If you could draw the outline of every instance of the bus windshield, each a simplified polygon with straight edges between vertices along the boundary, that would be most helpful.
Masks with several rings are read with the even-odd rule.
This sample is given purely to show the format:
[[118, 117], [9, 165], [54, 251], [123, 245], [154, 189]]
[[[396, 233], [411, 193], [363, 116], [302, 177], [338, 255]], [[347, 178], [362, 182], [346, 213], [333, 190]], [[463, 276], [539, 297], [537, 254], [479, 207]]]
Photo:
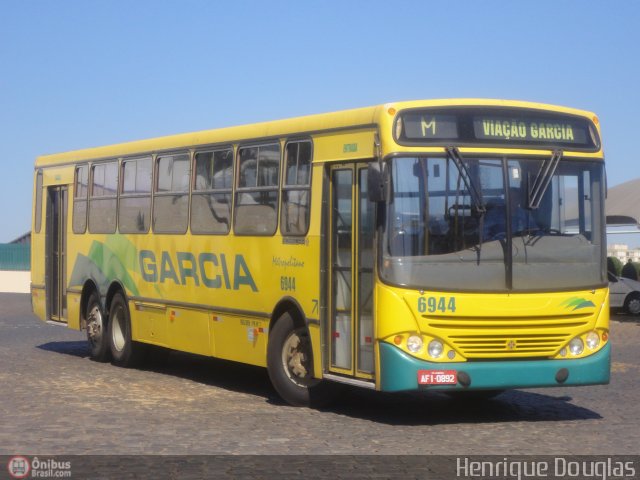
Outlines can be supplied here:
[[387, 205], [380, 272], [384, 282], [422, 289], [464, 291], [532, 291], [589, 288], [606, 283], [603, 264], [604, 227], [603, 192], [603, 163], [594, 161], [560, 160], [535, 206], [531, 202], [530, 193], [547, 158], [496, 157], [492, 158], [465, 158], [463, 170], [449, 157], [399, 157], [391, 159], [389, 165], [392, 189]]

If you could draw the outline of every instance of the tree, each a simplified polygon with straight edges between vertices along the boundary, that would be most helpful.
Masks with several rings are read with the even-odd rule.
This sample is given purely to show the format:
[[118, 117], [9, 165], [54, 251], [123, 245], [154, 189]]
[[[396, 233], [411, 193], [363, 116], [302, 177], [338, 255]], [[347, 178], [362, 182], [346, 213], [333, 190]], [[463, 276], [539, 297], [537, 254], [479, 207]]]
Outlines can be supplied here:
[[623, 266], [621, 261], [616, 257], [609, 256], [611, 257], [607, 257], [607, 270], [612, 273], [619, 277], [621, 275], [622, 269]]

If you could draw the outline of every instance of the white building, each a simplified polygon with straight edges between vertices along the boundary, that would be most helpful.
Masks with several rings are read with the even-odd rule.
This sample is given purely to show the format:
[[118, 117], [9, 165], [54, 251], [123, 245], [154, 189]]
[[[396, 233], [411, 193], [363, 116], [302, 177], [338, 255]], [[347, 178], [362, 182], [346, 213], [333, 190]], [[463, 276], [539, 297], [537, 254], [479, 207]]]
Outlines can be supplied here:
[[627, 263], [630, 258], [634, 262], [640, 262], [640, 248], [631, 249], [625, 244], [612, 244], [607, 246], [607, 257], [614, 257], [618, 258], [621, 262], [623, 264]]

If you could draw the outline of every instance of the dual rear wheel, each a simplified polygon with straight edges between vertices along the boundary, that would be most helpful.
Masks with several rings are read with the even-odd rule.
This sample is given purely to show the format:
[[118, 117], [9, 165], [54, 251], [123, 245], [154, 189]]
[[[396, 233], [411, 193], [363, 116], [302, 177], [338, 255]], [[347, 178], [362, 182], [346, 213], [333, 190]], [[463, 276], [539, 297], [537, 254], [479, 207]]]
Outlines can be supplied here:
[[143, 345], [133, 341], [131, 334], [131, 321], [128, 306], [123, 294], [118, 291], [111, 300], [108, 317], [101, 307], [98, 293], [94, 291], [90, 296], [87, 303], [86, 321], [87, 325], [87, 335], [91, 352], [90, 357], [97, 361], [105, 362], [110, 360], [118, 366], [129, 367], [137, 365], [143, 356]]
[[94, 361], [105, 362], [111, 360], [107, 327], [108, 323], [107, 319], [100, 302], [100, 298], [97, 292], [93, 291], [88, 298], [87, 307], [85, 315], [87, 337], [90, 348], [90, 356]]

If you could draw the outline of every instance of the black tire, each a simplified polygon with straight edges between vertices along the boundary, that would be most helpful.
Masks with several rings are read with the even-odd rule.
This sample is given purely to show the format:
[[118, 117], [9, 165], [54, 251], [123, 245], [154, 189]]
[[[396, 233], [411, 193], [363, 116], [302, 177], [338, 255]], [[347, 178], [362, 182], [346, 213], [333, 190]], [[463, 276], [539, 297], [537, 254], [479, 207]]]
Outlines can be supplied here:
[[132, 341], [131, 328], [131, 323], [128, 305], [122, 293], [118, 292], [114, 296], [111, 302], [109, 310], [109, 335], [108, 335], [112, 360], [113, 364], [123, 367], [133, 367], [139, 365], [144, 355], [144, 345]]
[[85, 315], [87, 339], [90, 347], [90, 358], [95, 361], [106, 362], [110, 360], [111, 355], [108, 336], [108, 320], [101, 306], [99, 294], [94, 290], [89, 296]]
[[313, 377], [313, 362], [311, 344], [308, 329], [304, 326], [296, 326], [291, 314], [286, 312], [278, 319], [270, 332], [267, 353], [267, 368], [270, 379], [275, 389], [282, 399], [292, 406], [322, 407], [334, 400], [338, 392], [337, 386]]
[[480, 402], [487, 401], [493, 399], [506, 391], [504, 390], [456, 390], [446, 392], [449, 397], [456, 401], [465, 402]]
[[631, 315], [640, 315], [640, 293], [636, 292], [631, 292], [626, 298], [624, 304], [624, 311]]

